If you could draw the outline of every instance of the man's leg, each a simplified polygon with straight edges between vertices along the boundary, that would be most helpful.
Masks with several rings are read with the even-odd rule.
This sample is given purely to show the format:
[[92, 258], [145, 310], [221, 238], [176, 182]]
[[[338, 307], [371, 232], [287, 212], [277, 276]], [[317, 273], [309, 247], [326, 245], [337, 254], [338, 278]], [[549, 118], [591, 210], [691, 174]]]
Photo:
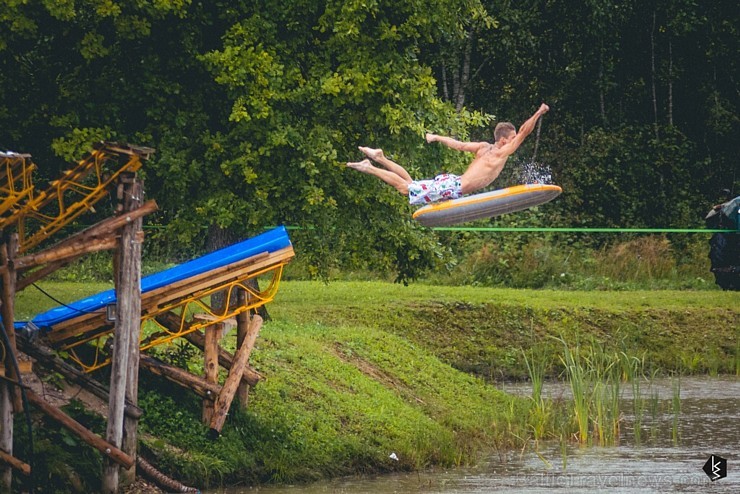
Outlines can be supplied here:
[[369, 158], [379, 163], [388, 170], [396, 174], [408, 182], [412, 182], [412, 179], [408, 172], [401, 166], [384, 156], [382, 149], [376, 149], [360, 146], [359, 150], [365, 154]]
[[377, 177], [398, 190], [402, 195], [408, 195], [408, 184], [411, 180], [407, 182], [397, 174], [390, 171], [381, 169], [373, 166], [369, 160], [367, 159], [358, 162], [348, 162], [347, 166], [354, 169]]

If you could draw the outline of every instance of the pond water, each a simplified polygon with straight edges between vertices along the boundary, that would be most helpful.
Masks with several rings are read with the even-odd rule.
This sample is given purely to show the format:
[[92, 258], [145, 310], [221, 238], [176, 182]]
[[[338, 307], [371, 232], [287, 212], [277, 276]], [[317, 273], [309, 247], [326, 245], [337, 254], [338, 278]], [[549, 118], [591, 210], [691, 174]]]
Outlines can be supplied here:
[[[563, 451], [559, 442], [539, 445], [537, 452], [532, 445], [524, 450], [493, 456], [472, 468], [439, 469], [404, 474], [343, 478], [303, 485], [264, 486], [248, 488], [233, 488], [216, 492], [230, 494], [261, 493], [265, 494], [328, 493], [354, 494], [367, 493], [387, 494], [396, 493], [484, 493], [497, 492], [544, 493], [553, 491], [572, 493], [603, 491], [620, 493], [697, 492], [740, 493], [740, 379], [732, 377], [686, 377], [679, 379], [664, 379], [642, 384], [640, 394], [643, 406], [640, 433], [636, 435], [634, 408], [629, 385], [624, 387], [622, 434], [618, 445], [607, 447], [580, 447], [569, 442]], [[727, 459], [727, 476], [712, 482], [702, 468], [712, 455]], [[559, 383], [545, 383], [543, 392], [554, 398], [568, 395], [568, 389]], [[530, 392], [525, 385], [501, 385], [508, 392], [526, 395]], [[680, 412], [676, 412], [673, 399], [680, 395]]]

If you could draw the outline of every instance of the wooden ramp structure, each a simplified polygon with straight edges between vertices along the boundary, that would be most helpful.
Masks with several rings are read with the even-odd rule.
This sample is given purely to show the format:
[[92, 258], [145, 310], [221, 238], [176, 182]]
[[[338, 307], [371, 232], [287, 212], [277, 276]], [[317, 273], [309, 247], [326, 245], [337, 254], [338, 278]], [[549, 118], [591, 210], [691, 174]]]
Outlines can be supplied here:
[[[243, 313], [257, 308], [273, 300], [278, 289], [284, 266], [294, 258], [294, 251], [285, 227], [278, 227], [272, 230], [166, 270], [141, 278], [141, 320], [143, 329], [140, 347], [142, 351], [232, 319]], [[64, 351], [86, 372], [94, 371], [110, 363], [105, 351], [107, 339], [114, 330], [115, 320], [110, 317], [115, 313], [116, 292], [112, 289], [41, 313], [29, 321], [16, 323], [16, 329], [31, 338], [40, 338], [53, 348]], [[225, 293], [225, 300], [221, 307], [213, 307], [209, 298], [216, 293]], [[245, 293], [245, 303], [237, 303], [238, 291]], [[265, 284], [261, 290], [254, 281], [259, 280]]]
[[[28, 353], [28, 343], [24, 337], [17, 338], [14, 306], [17, 293], [87, 253], [103, 250], [114, 250], [121, 271], [116, 274], [116, 286], [121, 292], [121, 306], [131, 307], [138, 300], [141, 244], [143, 240], [142, 217], [158, 209], [154, 200], [142, 204], [143, 184], [135, 173], [155, 150], [151, 148], [99, 141], [85, 158], [72, 164], [68, 170], [42, 190], [34, 186], [32, 174], [36, 168], [29, 155], [7, 151], [0, 154], [0, 315], [2, 322], [2, 345], [5, 373], [4, 385], [0, 386], [0, 482], [0, 490], [9, 489], [12, 481], [11, 467], [21, 472], [30, 480], [33, 491], [33, 449], [28, 465], [13, 456], [13, 414], [28, 412], [31, 406], [54, 420], [102, 453], [107, 470], [115, 470], [115, 475], [103, 475], [116, 490], [119, 464], [130, 476], [135, 474], [135, 446], [122, 441], [123, 421], [127, 421], [126, 429], [135, 441], [135, 422], [141, 411], [128, 397], [134, 396], [138, 364], [123, 368], [123, 372], [132, 374], [111, 384], [110, 392], [100, 385], [96, 388], [100, 397], [109, 397], [108, 429], [105, 440], [88, 430], [26, 386], [22, 374], [31, 372], [31, 365], [61, 361], [57, 356]], [[64, 227], [109, 195], [115, 195], [118, 200], [115, 215], [40, 251], [36, 248], [51, 239]], [[138, 333], [139, 318], [122, 317], [115, 335]], [[117, 358], [115, 362], [128, 364], [129, 359]], [[19, 363], [30, 364], [26, 372]], [[18, 352], [18, 342], [25, 352]]]
[[[211, 435], [219, 435], [234, 397], [245, 408], [249, 389], [260, 381], [261, 375], [247, 364], [263, 319], [251, 313], [276, 297], [284, 267], [295, 255], [285, 227], [279, 227], [172, 268], [141, 278], [142, 219], [158, 209], [155, 200], [144, 202], [143, 182], [135, 174], [154, 149], [103, 141], [44, 190], [35, 190], [32, 177], [35, 167], [29, 155], [11, 152], [0, 153], [0, 318], [5, 338], [2, 346], [7, 383], [0, 387], [0, 488], [11, 486], [11, 467], [33, 480], [33, 454], [29, 464], [13, 456], [13, 414], [25, 411], [20, 397], [104, 454], [103, 493], [117, 493], [120, 475], [127, 484], [134, 480], [137, 464], [144, 473], [157, 471], [149, 464], [145, 469], [137, 453], [136, 424], [142, 411], [137, 404], [139, 366], [193, 390], [203, 398], [203, 421], [210, 425]], [[39, 314], [28, 321], [15, 321], [14, 302], [17, 293], [87, 253], [113, 249], [115, 288]], [[16, 357], [31, 358], [35, 364], [62, 374], [68, 382], [75, 382], [108, 405], [106, 438], [92, 433], [23, 385]], [[143, 351], [182, 337], [203, 351], [205, 376], [200, 377], [146, 355]], [[115, 193], [118, 203], [116, 214], [41, 250], [40, 246], [107, 195]], [[219, 347], [219, 341], [228, 326], [237, 327], [237, 347], [233, 355]], [[110, 364], [110, 387], [97, 382], [92, 372]], [[229, 369], [225, 382], [219, 384], [218, 367]]]

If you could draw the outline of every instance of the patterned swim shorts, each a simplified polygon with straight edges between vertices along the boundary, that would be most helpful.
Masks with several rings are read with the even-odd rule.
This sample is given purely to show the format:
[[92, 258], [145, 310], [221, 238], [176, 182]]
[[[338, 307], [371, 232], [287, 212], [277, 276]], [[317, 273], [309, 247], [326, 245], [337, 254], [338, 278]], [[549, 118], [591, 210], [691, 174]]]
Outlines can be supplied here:
[[432, 180], [425, 180], [413, 181], [408, 185], [409, 197], [409, 204], [414, 205], [423, 204], [460, 198], [462, 195], [461, 181], [459, 176], [452, 174], [442, 174], [437, 176]]

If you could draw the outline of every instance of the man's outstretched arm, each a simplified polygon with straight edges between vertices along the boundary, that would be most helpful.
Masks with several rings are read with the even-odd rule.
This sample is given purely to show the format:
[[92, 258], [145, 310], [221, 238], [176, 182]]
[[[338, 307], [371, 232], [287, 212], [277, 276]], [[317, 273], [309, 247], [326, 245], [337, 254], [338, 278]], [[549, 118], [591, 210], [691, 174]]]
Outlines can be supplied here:
[[483, 142], [467, 142], [459, 141], [455, 139], [430, 133], [426, 133], [426, 139], [428, 143], [439, 142], [455, 150], [475, 153], [483, 146], [487, 144]]
[[533, 115], [521, 125], [517, 134], [512, 141], [506, 144], [502, 149], [508, 154], [513, 154], [518, 148], [524, 140], [534, 129], [538, 119], [543, 115], [549, 111], [549, 106], [543, 103]]

